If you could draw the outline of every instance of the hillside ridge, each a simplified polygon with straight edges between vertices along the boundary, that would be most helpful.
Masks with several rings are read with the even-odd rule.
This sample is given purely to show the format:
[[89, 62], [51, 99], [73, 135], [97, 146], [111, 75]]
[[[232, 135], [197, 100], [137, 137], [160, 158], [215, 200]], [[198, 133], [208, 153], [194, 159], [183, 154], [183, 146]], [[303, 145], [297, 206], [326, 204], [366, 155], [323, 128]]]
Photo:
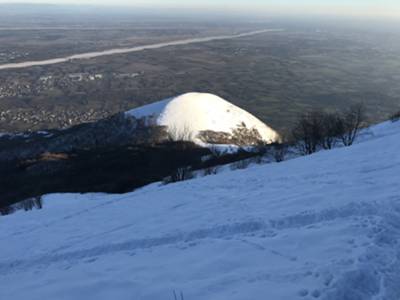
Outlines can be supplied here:
[[400, 168], [400, 122], [387, 122], [371, 128], [356, 145], [331, 150], [274, 164], [252, 166], [247, 169], [229, 172], [168, 185], [153, 184], [131, 193], [122, 195], [86, 194], [58, 194], [45, 196], [45, 209], [0, 218], [0, 238], [7, 242], [0, 249], [0, 282], [7, 282], [7, 288], [0, 289], [0, 298], [33, 299], [51, 298], [55, 295], [64, 295], [64, 299], [109, 299], [109, 295], [122, 299], [173, 299], [173, 292], [183, 292], [185, 299], [235, 300], [256, 299], [267, 296], [271, 299], [322, 299], [326, 300], [355, 299], [371, 300], [375, 299], [396, 300], [400, 297], [399, 282], [400, 254], [398, 244], [400, 237], [400, 213], [398, 183]]

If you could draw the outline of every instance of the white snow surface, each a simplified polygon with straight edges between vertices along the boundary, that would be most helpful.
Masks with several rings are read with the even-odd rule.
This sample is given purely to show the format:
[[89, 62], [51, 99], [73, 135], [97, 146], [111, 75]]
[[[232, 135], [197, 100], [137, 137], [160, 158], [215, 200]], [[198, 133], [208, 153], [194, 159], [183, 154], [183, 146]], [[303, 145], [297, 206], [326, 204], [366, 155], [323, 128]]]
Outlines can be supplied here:
[[400, 300], [400, 122], [394, 123], [387, 122], [372, 129], [366, 138], [355, 145], [322, 152], [277, 164], [267, 164], [164, 186], [153, 184], [137, 191], [123, 195], [85, 194], [59, 194], [46, 196], [44, 209], [27, 213], [23, 212], [0, 218], [0, 299], [29, 300], [50, 299], [87, 300], [132, 299], [157, 300], [174, 299], [173, 290], [179, 299], [182, 291], [185, 300], [321, 299], [338, 300]]
[[213, 94], [192, 92], [150, 104], [129, 111], [125, 114], [140, 119], [144, 118], [148, 125], [166, 126], [171, 135], [182, 136], [188, 136], [195, 142], [199, 142], [197, 136], [199, 132], [207, 130], [230, 133], [240, 125], [245, 124], [248, 129], [257, 129], [263, 140], [270, 143], [275, 142], [280, 140], [279, 134], [260, 120], [244, 110]]

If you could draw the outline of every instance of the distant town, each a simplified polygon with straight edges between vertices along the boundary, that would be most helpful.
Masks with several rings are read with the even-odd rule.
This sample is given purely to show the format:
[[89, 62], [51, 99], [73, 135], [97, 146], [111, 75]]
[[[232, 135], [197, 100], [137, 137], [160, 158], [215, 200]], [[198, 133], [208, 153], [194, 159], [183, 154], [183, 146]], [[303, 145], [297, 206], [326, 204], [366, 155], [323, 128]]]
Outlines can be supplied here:
[[[140, 73], [114, 73], [108, 74], [83, 72], [81, 73], [74, 73], [62, 75], [54, 75], [40, 76], [37, 80], [33, 81], [22, 78], [16, 79], [2, 80], [0, 83], [0, 99], [11, 98], [23, 98], [35, 96], [39, 96], [42, 94], [56, 94], [61, 90], [72, 90], [78, 93], [82, 84], [92, 83], [101, 85], [103, 80], [119, 80], [132, 79], [140, 75]], [[42, 127], [46, 124], [51, 124], [55, 127], [60, 128], [67, 128], [76, 124], [94, 121], [111, 115], [114, 111], [103, 109], [95, 109], [91, 108], [86, 111], [84, 110], [70, 109], [50, 110], [42, 109], [38, 110], [32, 109], [17, 108], [17, 109], [0, 110], [0, 124], [7, 124], [7, 127], [11, 127], [25, 124], [26, 131], [30, 131]]]
[[43, 92], [59, 89], [69, 88], [73, 88], [77, 81], [83, 83], [103, 80], [107, 75], [111, 79], [121, 79], [134, 78], [140, 75], [140, 73], [115, 73], [104, 75], [106, 74], [96, 73], [92, 74], [88, 73], [72, 73], [67, 75], [57, 76], [51, 75], [39, 77], [36, 81], [32, 82], [31, 80], [19, 79], [8, 80], [6, 79], [0, 82], [0, 99], [8, 97], [20, 97], [32, 95], [37, 95]]
[[[90, 122], [98, 120], [109, 116], [113, 112], [91, 109], [88, 111], [84, 112], [76, 110], [69, 110], [51, 111], [41, 110], [37, 111], [17, 109], [18, 110], [12, 110], [0, 111], [0, 123], [6, 123], [10, 126], [17, 124], [26, 124], [31, 126], [34, 128], [39, 125], [48, 123], [55, 124], [57, 128], [64, 129], [76, 124]], [[29, 129], [28, 127], [27, 131], [34, 131], [34, 129]]]

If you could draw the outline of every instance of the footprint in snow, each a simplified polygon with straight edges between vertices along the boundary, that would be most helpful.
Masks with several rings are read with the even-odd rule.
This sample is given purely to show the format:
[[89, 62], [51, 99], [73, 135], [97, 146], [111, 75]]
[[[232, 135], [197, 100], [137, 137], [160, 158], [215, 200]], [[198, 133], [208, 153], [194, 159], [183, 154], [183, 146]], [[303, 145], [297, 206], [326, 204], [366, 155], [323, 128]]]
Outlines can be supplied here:
[[98, 258], [91, 258], [84, 261], [86, 263], [92, 263], [96, 261], [97, 261]]
[[319, 290], [315, 290], [310, 294], [315, 298], [319, 298], [321, 296], [321, 292]]
[[298, 293], [299, 296], [302, 297], [306, 297], [309, 293], [307, 289], [301, 289]]

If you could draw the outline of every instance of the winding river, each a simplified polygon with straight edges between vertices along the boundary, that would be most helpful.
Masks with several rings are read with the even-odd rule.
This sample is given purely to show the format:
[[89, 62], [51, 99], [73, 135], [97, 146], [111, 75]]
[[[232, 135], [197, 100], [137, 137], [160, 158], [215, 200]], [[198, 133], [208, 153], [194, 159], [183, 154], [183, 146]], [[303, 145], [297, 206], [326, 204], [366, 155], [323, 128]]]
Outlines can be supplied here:
[[0, 65], [0, 70], [11, 69], [15, 69], [26, 68], [36, 66], [42, 66], [63, 63], [75, 60], [90, 59], [103, 56], [108, 56], [112, 55], [129, 53], [142, 51], [150, 49], [157, 49], [170, 46], [187, 45], [187, 44], [200, 43], [219, 40], [223, 40], [232, 39], [249, 36], [270, 32], [275, 32], [284, 31], [281, 29], [266, 29], [262, 30], [254, 31], [233, 35], [227, 35], [206, 37], [187, 39], [173, 41], [154, 44], [146, 45], [139, 46], [130, 48], [117, 48], [103, 51], [82, 53], [59, 58], [55, 58], [51, 59], [36, 61], [29, 61], [17, 63], [12, 63]]

